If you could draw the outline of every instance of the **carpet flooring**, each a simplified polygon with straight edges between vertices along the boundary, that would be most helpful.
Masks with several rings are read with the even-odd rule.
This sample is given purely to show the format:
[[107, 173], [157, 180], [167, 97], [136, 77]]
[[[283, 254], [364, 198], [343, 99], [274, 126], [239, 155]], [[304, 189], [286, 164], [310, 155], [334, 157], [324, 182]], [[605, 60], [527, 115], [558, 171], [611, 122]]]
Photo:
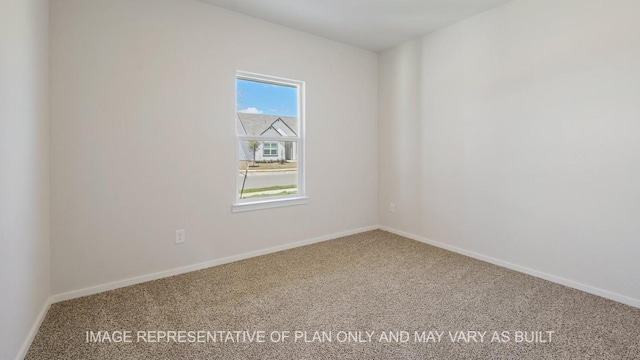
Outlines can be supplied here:
[[[27, 355], [27, 359], [584, 359], [640, 359], [640, 310], [579, 291], [377, 230], [102, 293], [52, 305]], [[124, 339], [120, 339], [118, 331], [124, 331]]]

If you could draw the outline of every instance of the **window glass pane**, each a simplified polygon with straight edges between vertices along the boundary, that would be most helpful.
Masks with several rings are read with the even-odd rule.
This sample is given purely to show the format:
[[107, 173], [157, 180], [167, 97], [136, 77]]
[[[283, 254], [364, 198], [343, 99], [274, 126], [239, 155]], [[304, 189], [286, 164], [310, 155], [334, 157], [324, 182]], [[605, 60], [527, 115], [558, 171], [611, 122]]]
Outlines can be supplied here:
[[236, 81], [236, 131], [238, 135], [256, 136], [299, 137], [298, 114], [298, 88], [294, 86], [289, 86], [239, 78]]
[[302, 177], [304, 154], [303, 144], [304, 82], [300, 81], [238, 71], [236, 79], [236, 114], [235, 118], [237, 139], [236, 146], [238, 150], [238, 165], [236, 199], [238, 199], [233, 211], [243, 208], [253, 210], [261, 206], [272, 207], [270, 200], [278, 200], [284, 198], [298, 199], [306, 194]]
[[252, 141], [240, 141], [240, 147], [239, 170], [237, 176], [237, 187], [240, 200], [248, 199], [259, 200], [263, 198], [268, 198], [293, 195], [298, 194], [297, 186], [298, 180], [297, 142], [293, 141], [272, 142]]
[[278, 155], [278, 143], [272, 142], [264, 142], [263, 145], [263, 156], [268, 157], [277, 157]]

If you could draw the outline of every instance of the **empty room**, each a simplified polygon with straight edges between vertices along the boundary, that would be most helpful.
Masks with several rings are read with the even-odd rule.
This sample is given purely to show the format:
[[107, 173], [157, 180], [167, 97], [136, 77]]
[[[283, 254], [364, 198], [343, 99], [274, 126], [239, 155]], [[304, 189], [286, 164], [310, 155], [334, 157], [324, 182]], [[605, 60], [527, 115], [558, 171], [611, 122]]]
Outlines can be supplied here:
[[0, 359], [640, 359], [640, 0], [3, 0], [0, 4]]

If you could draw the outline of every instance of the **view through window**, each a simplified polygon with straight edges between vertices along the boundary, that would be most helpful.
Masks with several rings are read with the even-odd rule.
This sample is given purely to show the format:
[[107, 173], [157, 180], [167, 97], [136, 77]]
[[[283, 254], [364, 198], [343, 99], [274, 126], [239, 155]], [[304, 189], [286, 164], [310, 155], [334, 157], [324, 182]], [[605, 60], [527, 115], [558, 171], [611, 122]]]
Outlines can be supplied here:
[[238, 72], [236, 82], [236, 127], [238, 146], [237, 203], [294, 198], [304, 194], [302, 172], [302, 132], [303, 128], [301, 112], [302, 88], [303, 82], [278, 78], [269, 76]]

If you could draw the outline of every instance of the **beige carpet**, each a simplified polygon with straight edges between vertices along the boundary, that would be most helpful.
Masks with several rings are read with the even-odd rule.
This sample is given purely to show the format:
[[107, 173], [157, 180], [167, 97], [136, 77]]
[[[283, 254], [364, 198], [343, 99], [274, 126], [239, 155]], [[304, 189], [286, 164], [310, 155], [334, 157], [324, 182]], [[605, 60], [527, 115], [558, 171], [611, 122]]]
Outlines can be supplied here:
[[[381, 231], [365, 233], [116, 290], [52, 305], [27, 355], [27, 359], [429, 359], [485, 358], [500, 359], [640, 359], [640, 310]], [[103, 333], [87, 342], [86, 331], [108, 331], [111, 338], [117, 330], [131, 332], [131, 343], [96, 342], [97, 338], [106, 341]], [[158, 343], [145, 343], [144, 339], [153, 339], [154, 331], [184, 331], [182, 336]], [[538, 342], [519, 342], [518, 331], [528, 332], [529, 338]], [[304, 342], [303, 332], [307, 330], [306, 341], [312, 341], [315, 330], [324, 342]], [[246, 331], [253, 339], [238, 337], [231, 331]], [[221, 335], [226, 342], [211, 342], [214, 335]], [[144, 338], [136, 338], [139, 330]]]

